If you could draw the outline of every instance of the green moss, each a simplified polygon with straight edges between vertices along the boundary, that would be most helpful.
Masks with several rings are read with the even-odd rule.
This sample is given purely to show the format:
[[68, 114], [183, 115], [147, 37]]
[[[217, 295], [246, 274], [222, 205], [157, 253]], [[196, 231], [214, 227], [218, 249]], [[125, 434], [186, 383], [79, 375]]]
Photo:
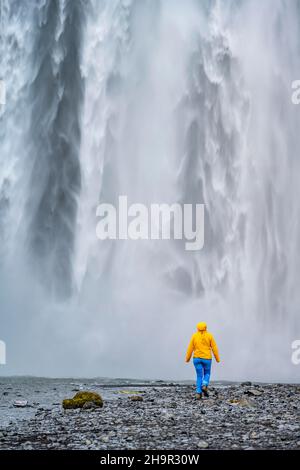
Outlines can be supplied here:
[[72, 398], [63, 400], [62, 405], [64, 409], [71, 409], [82, 408], [86, 402], [93, 402], [96, 406], [101, 407], [103, 406], [103, 402], [102, 397], [98, 394], [94, 392], [92, 392], [82, 391], [75, 394], [76, 395]]

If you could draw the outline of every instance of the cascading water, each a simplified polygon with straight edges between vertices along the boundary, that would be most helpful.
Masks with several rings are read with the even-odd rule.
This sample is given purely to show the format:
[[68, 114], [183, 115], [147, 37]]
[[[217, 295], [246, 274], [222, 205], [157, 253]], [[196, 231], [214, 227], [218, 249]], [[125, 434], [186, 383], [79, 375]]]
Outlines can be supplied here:
[[[298, 180], [300, 161], [298, 157], [300, 109], [291, 102], [291, 84], [300, 74], [300, 6], [297, 0], [234, 1], [168, 0], [1, 0], [1, 36], [0, 77], [6, 82], [6, 105], [0, 108], [0, 265], [1, 339], [6, 340], [8, 363], [3, 373], [19, 373], [180, 378], [193, 378], [193, 371], [184, 364], [185, 348], [197, 321], [206, 320], [217, 338], [223, 362], [215, 369], [215, 377], [231, 379], [299, 380], [299, 368], [291, 362], [291, 342], [300, 337], [298, 276], [300, 272], [300, 258], [297, 243], [300, 238]], [[120, 195], [127, 195], [129, 203], [205, 203], [205, 242], [202, 251], [187, 252], [182, 240], [98, 240], [96, 236], [96, 208], [100, 201], [116, 204]]]

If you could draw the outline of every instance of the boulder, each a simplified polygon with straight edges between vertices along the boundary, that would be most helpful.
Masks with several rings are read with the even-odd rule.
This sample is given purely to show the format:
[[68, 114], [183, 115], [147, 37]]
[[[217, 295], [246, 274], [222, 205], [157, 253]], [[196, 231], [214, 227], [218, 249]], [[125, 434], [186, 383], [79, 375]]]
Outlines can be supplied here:
[[133, 395], [128, 398], [132, 401], [143, 401], [143, 397], [138, 395]]
[[63, 408], [66, 409], [73, 409], [82, 408], [88, 403], [92, 403], [97, 407], [102, 407], [103, 405], [103, 399], [98, 393], [86, 391], [81, 391], [77, 393], [76, 393], [73, 398], [69, 399], [64, 399], [62, 403]]

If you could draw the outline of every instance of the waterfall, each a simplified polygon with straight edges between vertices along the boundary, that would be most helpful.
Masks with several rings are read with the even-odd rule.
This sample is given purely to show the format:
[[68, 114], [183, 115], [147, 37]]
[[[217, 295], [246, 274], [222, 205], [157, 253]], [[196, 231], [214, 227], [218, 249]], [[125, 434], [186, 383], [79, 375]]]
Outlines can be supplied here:
[[[291, 102], [292, 82], [300, 77], [300, 9], [298, 0], [185, 0], [31, 0], [1, 0], [0, 78], [6, 83], [6, 105], [0, 107], [0, 266], [1, 338], [7, 342], [7, 373], [191, 378], [191, 371], [184, 363], [185, 348], [197, 322], [205, 320], [218, 341], [222, 362], [213, 371], [219, 379], [298, 380], [298, 370], [291, 360], [291, 342], [300, 337], [298, 276], [300, 272], [300, 257], [297, 243], [300, 238], [298, 183], [300, 160], [298, 156], [300, 109]], [[102, 202], [116, 205], [120, 195], [127, 195], [129, 203], [147, 204], [200, 203], [205, 205], [205, 242], [202, 251], [186, 252], [183, 240], [99, 240], [96, 236], [96, 207]]]

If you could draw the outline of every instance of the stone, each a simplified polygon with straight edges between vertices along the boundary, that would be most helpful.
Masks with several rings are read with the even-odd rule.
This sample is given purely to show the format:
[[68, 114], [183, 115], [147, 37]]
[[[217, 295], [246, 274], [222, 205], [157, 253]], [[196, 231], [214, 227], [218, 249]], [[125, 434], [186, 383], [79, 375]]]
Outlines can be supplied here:
[[28, 401], [26, 400], [15, 400], [13, 404], [14, 407], [23, 408], [28, 406]]
[[252, 384], [252, 382], [248, 381], [244, 381], [246, 382], [242, 382], [241, 385], [242, 386], [251, 386]]
[[143, 401], [143, 397], [138, 395], [133, 395], [128, 398], [132, 401], [136, 401], [134, 402], [139, 401]]
[[260, 396], [264, 393], [262, 391], [254, 389], [249, 389], [251, 390], [248, 390], [244, 393], [252, 396]]
[[199, 447], [197, 448], [205, 449], [209, 447], [209, 445], [206, 441], [200, 440], [197, 445]]
[[85, 410], [93, 410], [99, 407], [92, 401], [87, 401], [87, 402], [83, 404], [82, 409]]
[[252, 402], [244, 398], [240, 398], [242, 399], [234, 399], [230, 400], [230, 404], [234, 406], [251, 407], [253, 406]]
[[166, 413], [164, 417], [165, 417], [166, 420], [171, 420], [175, 421], [175, 417], [174, 415], [170, 413]]
[[23, 444], [23, 449], [26, 450], [33, 450], [33, 446], [32, 446], [31, 442], [27, 441]]
[[95, 404], [97, 408], [98, 407], [103, 407], [103, 399], [98, 393], [86, 391], [81, 391], [77, 393], [76, 393], [73, 398], [69, 399], [64, 399], [62, 403], [63, 408], [66, 409], [74, 409], [83, 408], [83, 407], [87, 402], [91, 402]]

